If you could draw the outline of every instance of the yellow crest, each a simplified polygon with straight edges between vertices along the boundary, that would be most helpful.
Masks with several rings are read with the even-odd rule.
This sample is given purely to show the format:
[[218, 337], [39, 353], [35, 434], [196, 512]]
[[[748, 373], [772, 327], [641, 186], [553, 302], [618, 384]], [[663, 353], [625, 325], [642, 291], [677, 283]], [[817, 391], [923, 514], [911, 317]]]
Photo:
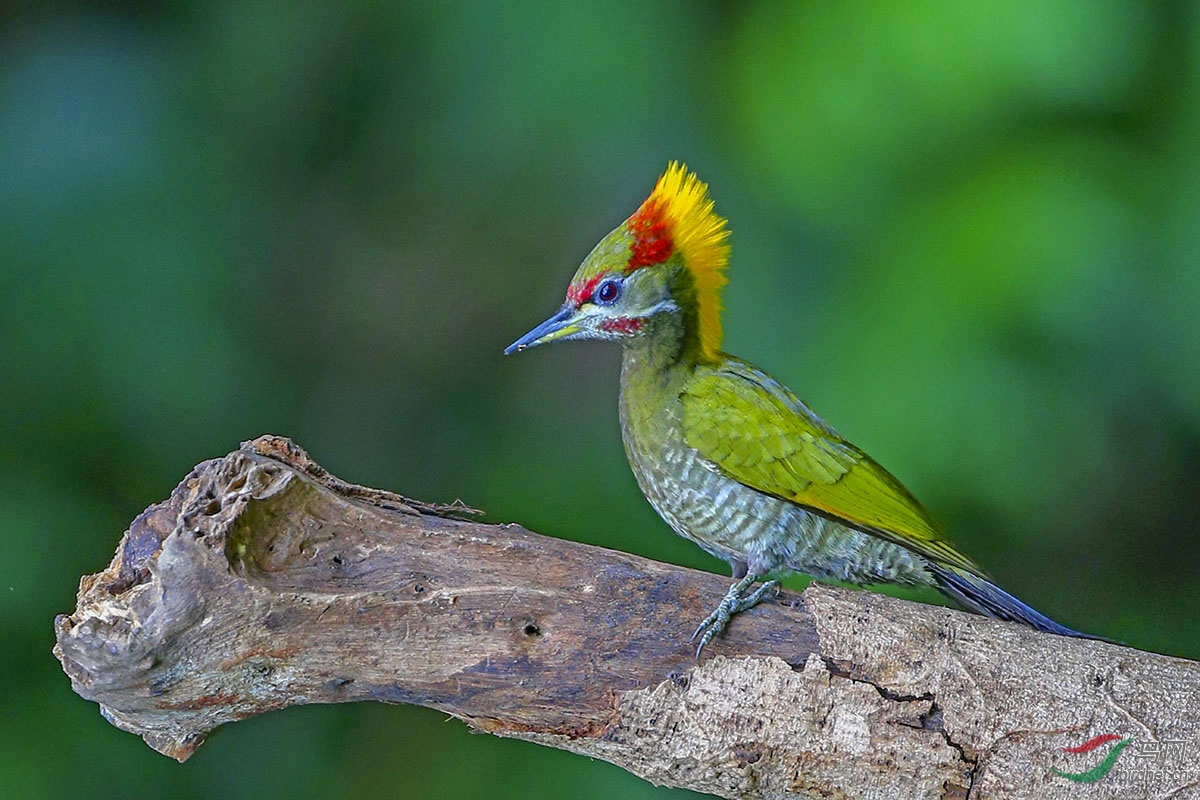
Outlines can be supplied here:
[[713, 212], [714, 204], [708, 196], [707, 186], [683, 165], [673, 161], [659, 179], [652, 193], [626, 224], [634, 240], [628, 270], [662, 263], [677, 251], [693, 279], [696, 292], [700, 343], [703, 354], [709, 358], [717, 358], [722, 341], [720, 289], [727, 281], [724, 272], [728, 262], [729, 248], [726, 220]]

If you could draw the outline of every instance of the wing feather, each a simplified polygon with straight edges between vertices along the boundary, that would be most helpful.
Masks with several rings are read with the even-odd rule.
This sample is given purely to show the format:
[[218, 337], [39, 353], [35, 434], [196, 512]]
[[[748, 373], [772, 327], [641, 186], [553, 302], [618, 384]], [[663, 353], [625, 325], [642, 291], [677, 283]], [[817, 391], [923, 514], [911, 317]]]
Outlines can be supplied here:
[[682, 421], [686, 442], [727, 475], [752, 488], [789, 501], [905, 547], [940, 564], [958, 567], [982, 576], [983, 570], [942, 537], [928, 513], [898, 480], [857, 447], [847, 442], [781, 384], [751, 365], [729, 357], [717, 367], [701, 367], [681, 395], [683, 407]]

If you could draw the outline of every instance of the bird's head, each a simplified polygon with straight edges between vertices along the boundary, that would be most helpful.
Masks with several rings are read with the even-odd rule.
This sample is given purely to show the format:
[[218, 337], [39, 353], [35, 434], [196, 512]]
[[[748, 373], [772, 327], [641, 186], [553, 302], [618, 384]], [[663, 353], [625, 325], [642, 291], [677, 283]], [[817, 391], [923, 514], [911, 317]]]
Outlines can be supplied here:
[[705, 184], [678, 162], [672, 162], [649, 196], [633, 215], [602, 239], [581, 264], [568, 286], [565, 303], [555, 314], [505, 349], [506, 354], [557, 340], [582, 339], [624, 340], [650, 334], [661, 315], [675, 315], [691, 328], [702, 356], [715, 359], [721, 344], [719, 291], [726, 281], [723, 273], [728, 257], [726, 220], [716, 215]]

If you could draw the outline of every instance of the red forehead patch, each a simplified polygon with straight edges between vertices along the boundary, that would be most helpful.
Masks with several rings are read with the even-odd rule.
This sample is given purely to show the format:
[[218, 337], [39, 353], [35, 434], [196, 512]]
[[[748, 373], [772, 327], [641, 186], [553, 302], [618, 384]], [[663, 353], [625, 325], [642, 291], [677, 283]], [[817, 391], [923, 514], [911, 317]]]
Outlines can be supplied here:
[[601, 275], [594, 275], [579, 283], [573, 283], [568, 286], [567, 295], [567, 300], [576, 307], [580, 306], [583, 302], [590, 300], [594, 290], [600, 279]]
[[627, 269], [631, 270], [664, 262], [671, 256], [674, 246], [670, 233], [668, 221], [664, 215], [662, 205], [658, 200], [652, 199], [646, 201], [628, 221], [627, 228], [634, 239]]

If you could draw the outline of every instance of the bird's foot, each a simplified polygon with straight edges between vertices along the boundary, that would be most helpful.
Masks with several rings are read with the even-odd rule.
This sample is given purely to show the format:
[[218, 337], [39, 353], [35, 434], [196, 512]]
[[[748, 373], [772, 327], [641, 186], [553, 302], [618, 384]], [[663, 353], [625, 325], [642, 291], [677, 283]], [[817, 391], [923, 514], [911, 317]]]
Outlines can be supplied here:
[[696, 660], [699, 661], [703, 649], [708, 643], [722, 632], [735, 615], [753, 607], [762, 601], [768, 593], [778, 593], [780, 584], [778, 580], [767, 581], [747, 596], [746, 592], [759, 576], [748, 574], [732, 585], [726, 595], [718, 606], [698, 627], [689, 640], [694, 642], [699, 636], [700, 640], [696, 652]]

